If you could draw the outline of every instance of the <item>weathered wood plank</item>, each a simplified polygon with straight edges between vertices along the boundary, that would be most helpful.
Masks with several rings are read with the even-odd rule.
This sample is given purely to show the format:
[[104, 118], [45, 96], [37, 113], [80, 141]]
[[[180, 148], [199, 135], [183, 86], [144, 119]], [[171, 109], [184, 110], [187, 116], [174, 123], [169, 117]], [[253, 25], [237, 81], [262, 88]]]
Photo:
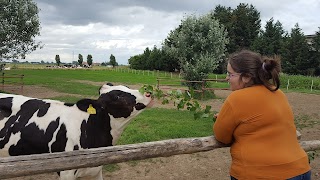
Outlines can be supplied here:
[[[78, 168], [91, 167], [107, 164], [117, 163], [132, 160], [138, 160], [159, 157], [164, 157], [181, 154], [189, 154], [191, 153], [207, 151], [219, 148], [227, 147], [216, 141], [212, 135], [208, 137], [175, 139], [160, 141], [118, 146], [76, 151], [57, 153], [20, 156], [0, 158], [0, 179], [1, 179], [45, 173]], [[300, 143], [305, 150], [311, 150], [320, 149], [320, 141], [304, 141]]]

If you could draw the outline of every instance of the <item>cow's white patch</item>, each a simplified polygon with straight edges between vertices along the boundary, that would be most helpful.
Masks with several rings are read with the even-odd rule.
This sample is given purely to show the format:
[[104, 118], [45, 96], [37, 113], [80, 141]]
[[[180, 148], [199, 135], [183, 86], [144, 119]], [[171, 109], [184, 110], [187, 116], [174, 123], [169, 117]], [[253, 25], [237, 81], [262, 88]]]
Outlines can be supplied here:
[[53, 133], [53, 137], [49, 143], [48, 142], [49, 152], [53, 152], [52, 151], [51, 147], [52, 145], [57, 139], [56, 140], [57, 134], [61, 126], [61, 124], [60, 122], [58, 129]]
[[10, 137], [9, 141], [8, 142], [4, 147], [4, 148], [0, 150], [0, 154], [2, 158], [3, 157], [9, 156], [9, 154], [8, 149], [9, 151], [10, 146], [15, 145], [16, 145], [18, 141], [19, 141], [21, 137], [21, 133], [19, 132], [15, 133], [17, 134], [12, 134]]
[[110, 116], [111, 134], [113, 138], [112, 144], [115, 145], [117, 145], [116, 144], [125, 128], [133, 118], [134, 117], [143, 111], [138, 111], [134, 109], [134, 110], [129, 117], [125, 118], [114, 118], [111, 114]]

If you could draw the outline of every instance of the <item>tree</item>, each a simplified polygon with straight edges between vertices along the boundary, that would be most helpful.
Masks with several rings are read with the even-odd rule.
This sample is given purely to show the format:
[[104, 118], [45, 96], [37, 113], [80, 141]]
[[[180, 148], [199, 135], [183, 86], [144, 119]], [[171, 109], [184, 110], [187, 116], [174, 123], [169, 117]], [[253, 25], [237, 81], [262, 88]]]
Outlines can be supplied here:
[[111, 53], [110, 58], [109, 64], [113, 67], [118, 66], [118, 62], [117, 64], [116, 59], [114, 55], [112, 54]]
[[[183, 20], [178, 28], [170, 32], [167, 38], [164, 43], [164, 50], [170, 55], [174, 57], [179, 60], [180, 66], [183, 72], [183, 78], [190, 81], [193, 80], [202, 80], [203, 78], [207, 78], [208, 74], [218, 67], [219, 63], [223, 61], [225, 56], [226, 45], [228, 42], [227, 34], [224, 28], [212, 15], [209, 14], [198, 17], [192, 15], [187, 17]], [[189, 84], [190, 87], [197, 88], [195, 84]]]
[[83, 58], [82, 54], [79, 54], [78, 57], [78, 62], [81, 67], [83, 63]]
[[216, 18], [226, 27], [228, 32], [228, 36], [230, 39], [229, 45], [227, 45], [227, 49], [228, 53], [232, 53], [238, 50], [243, 49], [250, 48], [253, 43], [255, 39], [258, 35], [261, 27], [260, 12], [257, 11], [253, 5], [243, 4], [245, 3], [240, 3], [235, 10], [230, 9], [232, 8], [228, 8], [221, 6], [217, 6], [211, 14]]
[[142, 54], [138, 54], [140, 55], [131, 56], [128, 60], [128, 64], [129, 64], [131, 69], [141, 69], [141, 65], [139, 64], [142, 64]]
[[149, 65], [151, 64], [149, 62], [148, 64], [149, 58], [150, 56], [152, 51], [148, 48], [150, 47], [147, 47], [144, 51], [143, 55], [141, 56], [142, 60], [141, 62], [144, 62], [140, 64], [141, 68], [141, 69], [145, 70], [149, 69], [148, 66]]
[[232, 13], [234, 11], [230, 8], [232, 7], [227, 7], [219, 5], [217, 6], [216, 6], [214, 10], [210, 12], [212, 16], [218, 20], [219, 20], [220, 23], [224, 25], [227, 30], [229, 39], [229, 42], [226, 47], [227, 47], [227, 51], [230, 53], [234, 52], [236, 48], [235, 35], [236, 35], [234, 31], [233, 30], [233, 21], [234, 17]]
[[61, 60], [60, 62], [60, 57], [61, 56], [57, 55], [55, 56], [55, 60], [57, 64], [57, 66], [60, 66]]
[[240, 3], [237, 7], [233, 12], [233, 16], [234, 18], [232, 22], [233, 22], [233, 33], [235, 33], [235, 38], [234, 40], [236, 45], [235, 50], [237, 50], [251, 47], [260, 30], [261, 25], [260, 24], [261, 20], [260, 19], [260, 13], [256, 10], [254, 6], [246, 4]]
[[252, 49], [260, 53], [261, 54], [269, 56], [275, 55], [279, 55], [280, 54], [280, 50], [283, 44], [283, 37], [285, 32], [281, 24], [278, 20], [275, 24], [273, 18], [270, 19], [270, 20], [266, 22], [265, 29], [265, 31], [261, 30], [261, 32], [257, 38], [255, 40], [252, 46]]
[[149, 69], [148, 65], [149, 57], [151, 53], [150, 49], [147, 47], [144, 51], [144, 53], [142, 54], [131, 57], [129, 59], [130, 68], [137, 69], [145, 70]]
[[309, 55], [310, 60], [313, 65], [313, 67], [312, 67], [314, 71], [315, 72], [310, 74], [313, 75], [319, 76], [320, 74], [320, 26], [319, 29], [315, 34], [315, 37], [312, 39], [309, 53], [310, 53], [310, 57]]
[[[260, 28], [260, 13], [256, 10], [254, 6], [242, 3], [240, 3], [235, 10], [230, 7], [221, 6], [221, 5], [216, 6], [214, 10], [210, 12], [211, 16], [217, 19], [220, 23], [224, 25], [227, 30], [228, 34], [229, 42], [226, 46], [227, 50], [227, 55], [241, 49], [245, 49], [250, 47], [253, 43], [259, 32]], [[213, 72], [218, 73], [225, 73], [226, 69], [226, 61], [222, 61], [219, 65], [219, 67]]]
[[92, 55], [88, 54], [90, 55], [87, 55], [87, 60], [88, 66], [91, 66], [93, 62]]
[[38, 15], [39, 10], [35, 2], [31, 0], [1, 0], [0, 3], [0, 56], [0, 60], [6, 59], [19, 58], [25, 58], [26, 54], [28, 54], [40, 47], [40, 42], [36, 42], [34, 38], [40, 35], [40, 23]]
[[156, 69], [156, 60], [157, 62], [160, 58], [161, 54], [160, 55], [160, 51], [155, 45], [152, 50], [150, 52], [148, 59], [146, 59], [146, 65], [148, 70], [152, 70]]
[[155, 63], [155, 69], [160, 70], [172, 72], [181, 70], [180, 69], [179, 60], [176, 58], [167, 53], [162, 48], [160, 51], [160, 56]]
[[284, 45], [281, 50], [282, 61], [281, 63], [283, 71], [289, 74], [298, 74], [307, 75], [309, 70], [308, 69], [312, 67], [312, 63], [311, 65], [308, 53], [309, 55], [309, 49], [308, 45], [306, 41], [306, 38], [299, 26], [297, 23], [294, 28], [291, 31], [290, 35], [286, 37], [285, 38]]

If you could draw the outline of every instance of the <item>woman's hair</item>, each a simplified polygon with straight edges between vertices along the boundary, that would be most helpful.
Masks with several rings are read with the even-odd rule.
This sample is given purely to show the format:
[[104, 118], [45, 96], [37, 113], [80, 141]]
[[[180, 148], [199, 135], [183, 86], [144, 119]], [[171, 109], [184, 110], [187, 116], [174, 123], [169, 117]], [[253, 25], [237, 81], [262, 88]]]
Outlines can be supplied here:
[[240, 80], [242, 79], [241, 77], [251, 77], [251, 84], [247, 85], [250, 86], [260, 84], [264, 85], [266, 87], [271, 91], [275, 91], [279, 89], [280, 83], [279, 75], [281, 68], [280, 64], [279, 59], [275, 59], [268, 57], [263, 57], [259, 54], [248, 50], [242, 50], [238, 52], [231, 55], [228, 60], [229, 63], [235, 72], [241, 73]]

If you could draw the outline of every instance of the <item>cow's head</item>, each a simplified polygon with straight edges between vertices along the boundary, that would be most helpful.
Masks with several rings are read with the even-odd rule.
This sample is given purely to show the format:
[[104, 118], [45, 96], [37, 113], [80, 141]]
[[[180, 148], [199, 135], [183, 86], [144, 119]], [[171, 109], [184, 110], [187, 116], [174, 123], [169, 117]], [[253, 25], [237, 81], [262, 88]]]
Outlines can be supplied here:
[[[113, 86], [113, 85], [109, 83], [102, 86], [99, 91], [100, 97], [96, 100], [88, 99], [84, 99], [77, 102], [77, 106], [80, 110], [88, 112], [90, 114], [89, 121], [93, 120], [93, 121], [97, 122], [97, 119], [109, 124], [111, 130], [112, 140], [112, 144], [114, 145], [120, 136], [120, 135], [128, 123], [146, 107], [150, 107], [153, 103], [152, 98], [150, 93], [140, 93], [139, 90], [134, 90], [122, 85]], [[92, 108], [92, 112], [88, 111]]]
[[134, 90], [122, 85], [114, 86], [113, 85], [108, 83], [108, 84], [103, 85], [100, 89], [100, 96], [98, 100], [99, 104], [101, 104], [103, 108], [115, 118], [122, 118], [120, 117], [126, 118], [130, 116], [133, 116], [141, 110], [148, 106], [150, 106], [152, 101], [151, 95], [152, 94], [148, 93], [141, 94], [138, 90]]
[[109, 115], [110, 117], [111, 133], [113, 137], [112, 143], [114, 146], [120, 135], [126, 126], [130, 121], [133, 118], [141, 112], [144, 108], [152, 106], [153, 103], [152, 98], [150, 93], [145, 93], [143, 94], [138, 91], [140, 90], [134, 90], [122, 85], [114, 86], [111, 84], [106, 84], [101, 87], [99, 91], [100, 95], [99, 99], [97, 101], [102, 107]]

